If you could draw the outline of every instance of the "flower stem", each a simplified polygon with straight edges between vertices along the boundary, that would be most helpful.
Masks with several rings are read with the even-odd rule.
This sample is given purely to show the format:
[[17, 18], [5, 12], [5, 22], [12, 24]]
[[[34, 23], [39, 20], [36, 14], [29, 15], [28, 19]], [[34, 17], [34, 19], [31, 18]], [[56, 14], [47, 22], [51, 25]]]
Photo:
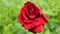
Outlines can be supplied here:
[[38, 33], [33, 33], [36, 34]]

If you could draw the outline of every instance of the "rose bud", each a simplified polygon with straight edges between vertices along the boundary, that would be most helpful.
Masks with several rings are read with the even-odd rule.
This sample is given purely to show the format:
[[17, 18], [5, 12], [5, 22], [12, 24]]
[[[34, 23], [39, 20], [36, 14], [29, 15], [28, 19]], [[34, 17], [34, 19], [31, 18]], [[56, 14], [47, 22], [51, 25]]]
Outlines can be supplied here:
[[18, 20], [20, 24], [22, 24], [23, 27], [27, 30], [34, 33], [35, 34], [38, 32], [42, 32], [44, 29], [44, 25], [48, 23], [48, 19], [47, 18], [41, 10], [42, 9], [40, 9], [34, 4], [30, 2], [26, 2], [24, 5], [24, 6], [21, 10], [19, 15], [18, 16]]

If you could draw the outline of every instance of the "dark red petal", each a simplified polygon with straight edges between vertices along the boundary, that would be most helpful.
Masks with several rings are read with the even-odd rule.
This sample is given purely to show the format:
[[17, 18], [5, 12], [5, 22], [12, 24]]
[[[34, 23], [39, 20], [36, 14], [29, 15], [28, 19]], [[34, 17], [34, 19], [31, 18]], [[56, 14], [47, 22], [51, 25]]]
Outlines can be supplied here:
[[34, 27], [35, 27], [36, 23], [31, 22], [30, 24], [25, 24], [24, 27], [26, 29], [30, 29]]
[[43, 18], [46, 24], [48, 23], [48, 19], [41, 10], [40, 15], [41, 13], [41, 18]]
[[24, 23], [20, 15], [18, 17], [19, 24], [20, 22], [23, 26], [24, 24]]
[[25, 10], [24, 6], [21, 10], [20, 15], [19, 13], [18, 18], [19, 24], [20, 22], [23, 26], [25, 24], [23, 20], [23, 17]]
[[39, 21], [41, 25], [42, 23], [44, 25], [48, 23], [46, 22], [41, 16]]
[[42, 25], [37, 26], [34, 30], [34, 32], [42, 32], [44, 30], [44, 26]]

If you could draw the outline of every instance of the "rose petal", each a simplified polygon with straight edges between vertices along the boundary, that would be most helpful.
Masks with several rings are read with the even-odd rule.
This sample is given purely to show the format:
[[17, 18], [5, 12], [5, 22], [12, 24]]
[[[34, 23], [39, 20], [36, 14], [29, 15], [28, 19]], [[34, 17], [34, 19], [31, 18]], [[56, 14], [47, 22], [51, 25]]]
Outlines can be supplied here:
[[34, 32], [42, 32], [44, 30], [44, 26], [41, 25], [37, 26], [34, 30]]

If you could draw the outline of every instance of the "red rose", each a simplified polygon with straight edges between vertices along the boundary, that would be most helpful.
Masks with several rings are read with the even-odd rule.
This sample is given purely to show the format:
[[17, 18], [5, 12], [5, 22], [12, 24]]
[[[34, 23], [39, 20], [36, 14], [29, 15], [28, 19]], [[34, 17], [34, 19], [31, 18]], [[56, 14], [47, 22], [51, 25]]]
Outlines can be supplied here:
[[42, 32], [44, 29], [44, 25], [48, 23], [48, 19], [47, 18], [43, 13], [41, 10], [42, 9], [40, 9], [32, 3], [31, 2], [27, 2], [27, 4], [26, 2], [23, 8], [22, 8], [20, 13], [18, 17], [19, 22], [20, 22], [25, 29], [27, 29], [32, 32]]

